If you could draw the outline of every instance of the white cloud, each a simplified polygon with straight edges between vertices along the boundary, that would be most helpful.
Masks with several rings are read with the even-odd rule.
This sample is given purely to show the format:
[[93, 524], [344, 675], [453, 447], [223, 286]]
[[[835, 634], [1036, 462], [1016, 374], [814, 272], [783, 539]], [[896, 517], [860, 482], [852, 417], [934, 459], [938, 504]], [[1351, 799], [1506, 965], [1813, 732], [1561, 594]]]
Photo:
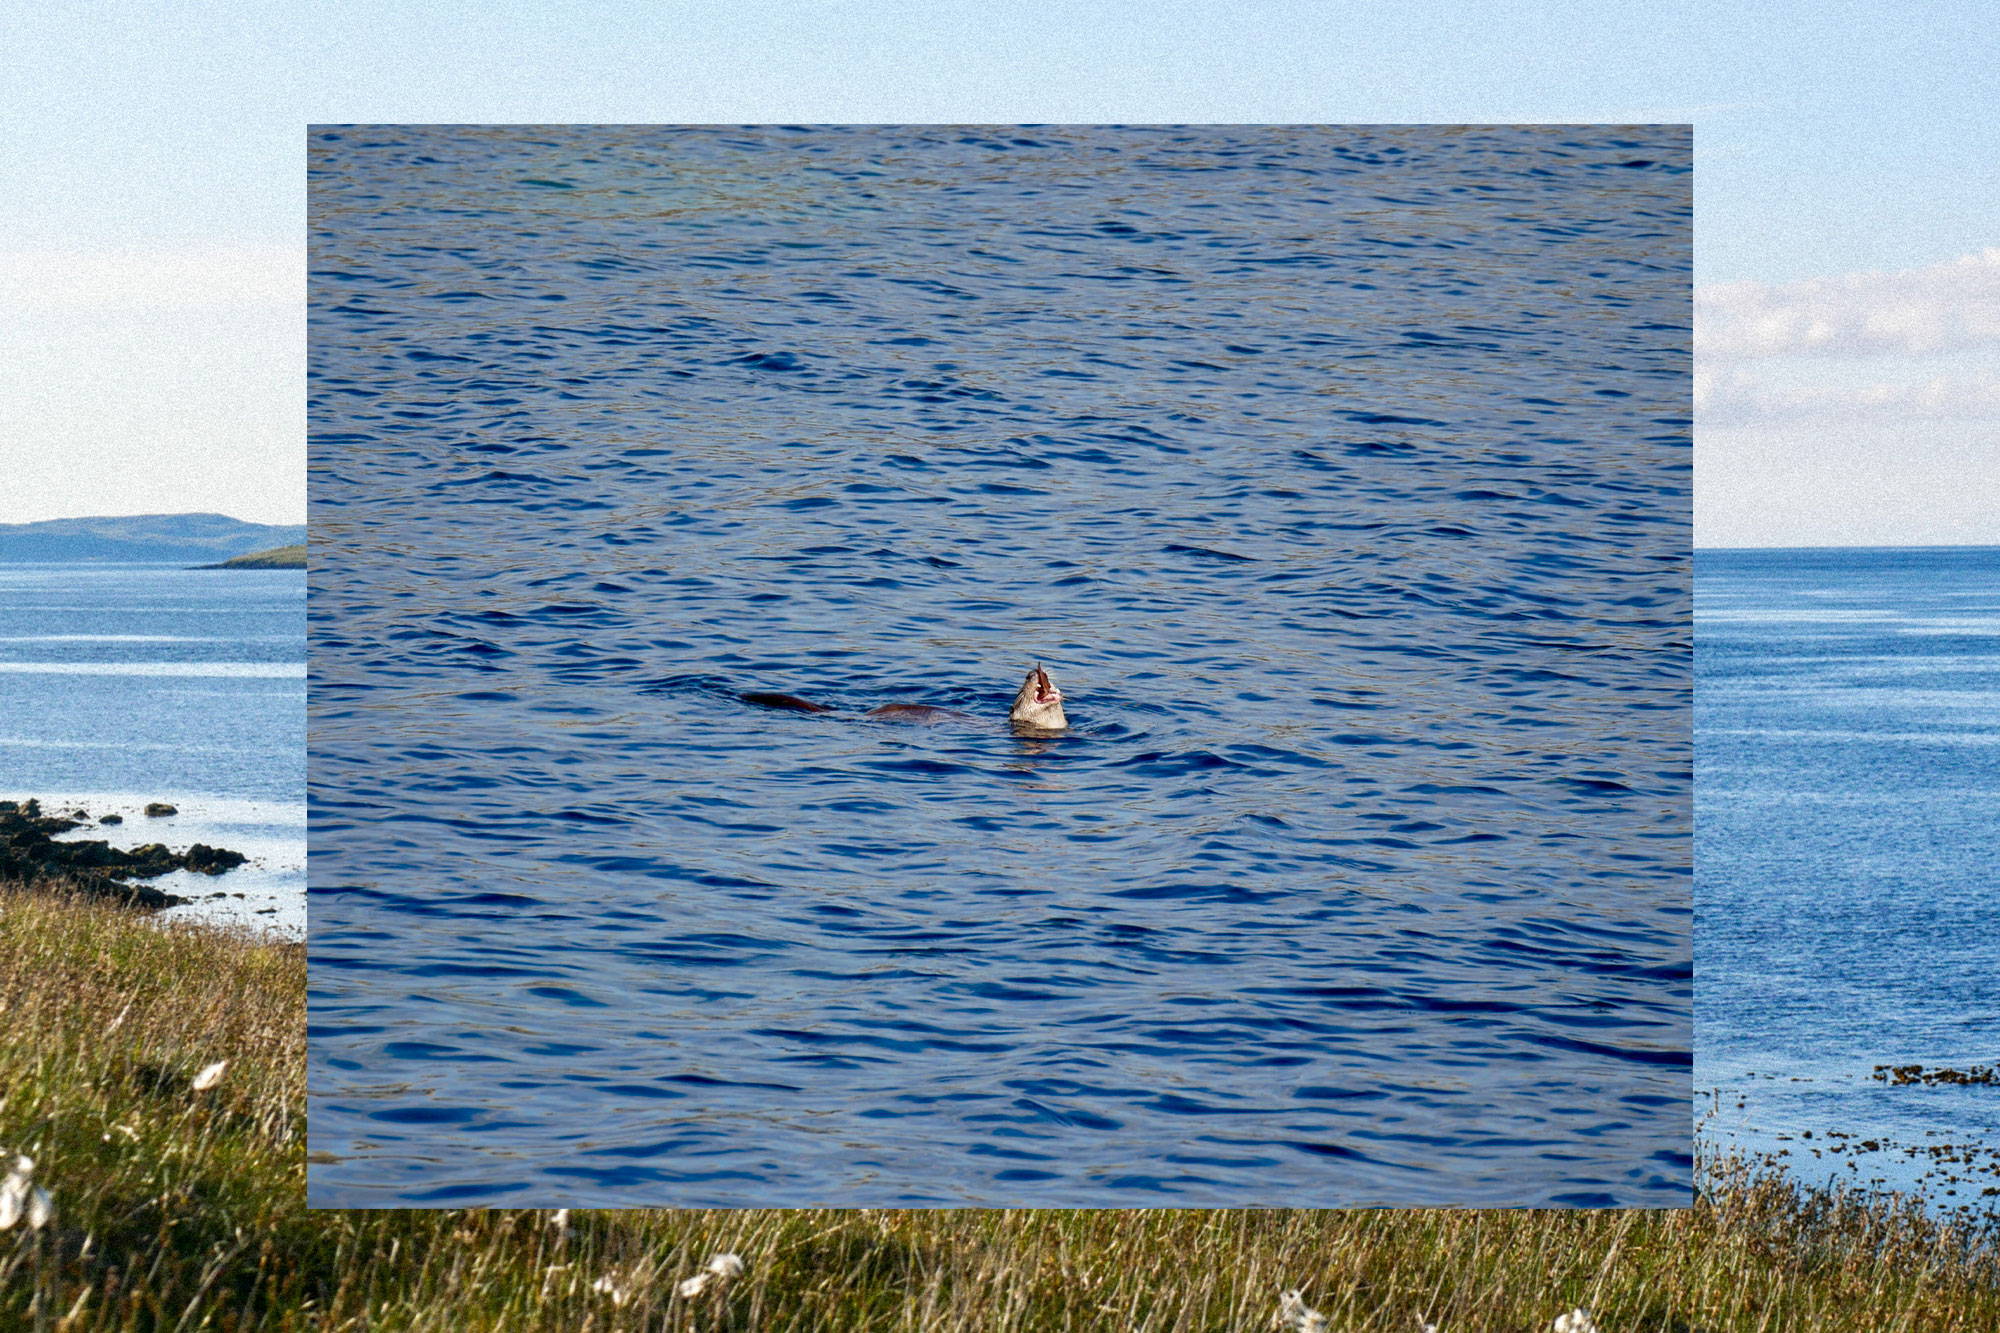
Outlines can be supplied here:
[[2000, 344], [2000, 247], [1945, 262], [1901, 271], [1860, 273], [1782, 284], [1741, 282], [1697, 290], [1695, 404], [1704, 428], [1770, 425], [1817, 429], [1830, 422], [1992, 422], [2000, 419], [2000, 374], [1995, 374], [1993, 349]]
[[1782, 284], [1736, 283], [1696, 291], [1696, 545], [1713, 546], [1988, 543], [2000, 540], [2000, 500], [1989, 483], [2000, 449], [2000, 247], [1941, 263], [1893, 272], [1870, 272]]
[[2000, 378], [1970, 374], [1942, 373], [1902, 379], [1881, 375], [1849, 381], [1827, 376], [1807, 383], [1787, 382], [1781, 377], [1710, 367], [1697, 370], [1694, 379], [1694, 401], [1702, 427], [1790, 423], [1807, 424], [1832, 418], [1853, 422], [1986, 421], [2000, 420]]
[[1934, 265], [1900, 271], [1862, 273], [1782, 284], [1742, 282], [1703, 287], [1695, 295], [1696, 346], [1699, 357], [1742, 358], [1796, 355], [1936, 354], [2000, 344], [2000, 246]]
[[16, 312], [46, 312], [246, 308], [289, 304], [303, 310], [305, 295], [305, 252], [290, 246], [208, 246], [176, 249], [43, 249], [0, 252], [0, 304]]

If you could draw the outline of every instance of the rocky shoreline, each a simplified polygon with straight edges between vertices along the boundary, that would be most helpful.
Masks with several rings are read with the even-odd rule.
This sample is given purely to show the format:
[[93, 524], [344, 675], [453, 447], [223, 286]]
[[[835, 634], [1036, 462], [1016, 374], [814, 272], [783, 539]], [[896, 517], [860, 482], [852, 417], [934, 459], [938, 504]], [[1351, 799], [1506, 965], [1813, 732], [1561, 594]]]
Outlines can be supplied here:
[[[86, 811], [76, 810], [65, 816], [45, 813], [35, 798], [20, 802], [0, 800], [0, 889], [48, 889], [108, 900], [150, 911], [178, 905], [191, 900], [127, 880], [155, 878], [172, 871], [185, 870], [215, 876], [246, 863], [243, 853], [197, 843], [178, 853], [159, 843], [147, 843], [126, 852], [99, 840], [57, 841], [58, 836], [89, 825], [123, 823], [115, 814], [94, 822]], [[150, 817], [175, 814], [173, 806], [155, 802], [145, 809]]]

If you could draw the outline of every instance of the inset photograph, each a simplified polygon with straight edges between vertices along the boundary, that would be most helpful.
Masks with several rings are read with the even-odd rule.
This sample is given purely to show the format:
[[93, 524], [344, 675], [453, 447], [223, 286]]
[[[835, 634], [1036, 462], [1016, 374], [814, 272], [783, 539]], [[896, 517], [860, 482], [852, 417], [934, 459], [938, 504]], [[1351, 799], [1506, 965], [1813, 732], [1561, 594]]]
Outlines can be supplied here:
[[1691, 1202], [1690, 132], [1686, 126], [356, 126], [310, 129], [309, 1200], [313, 1207], [1679, 1207]]

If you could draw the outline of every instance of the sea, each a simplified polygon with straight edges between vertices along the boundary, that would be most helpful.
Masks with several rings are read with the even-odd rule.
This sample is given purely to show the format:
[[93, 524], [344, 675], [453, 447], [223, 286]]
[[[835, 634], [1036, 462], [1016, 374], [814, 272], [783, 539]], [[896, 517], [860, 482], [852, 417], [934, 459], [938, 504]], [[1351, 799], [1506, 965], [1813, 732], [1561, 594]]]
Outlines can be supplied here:
[[[121, 848], [158, 841], [178, 850], [197, 842], [244, 852], [250, 862], [219, 877], [177, 871], [147, 882], [192, 901], [159, 916], [231, 923], [294, 939], [303, 938], [306, 924], [305, 711], [305, 579], [300, 571], [204, 570], [164, 564], [0, 564], [0, 800], [38, 799], [49, 814], [119, 815], [122, 825], [79, 828], [65, 837], [106, 840]], [[147, 817], [143, 808], [157, 802], [177, 807], [172, 817]]]
[[[1770, 1158], [1804, 1180], [1915, 1194], [1940, 1211], [1991, 1214], [2000, 1189], [2000, 1119], [1994, 1034], [2000, 1023], [2000, 931], [1994, 928], [1993, 840], [2000, 817], [2000, 547], [1705, 551], [1697, 555], [1697, 1090], [1705, 1137], [1747, 1156]], [[1970, 1076], [1896, 1080], [1895, 1068]]]
[[[1676, 127], [342, 127], [311, 133], [311, 1201], [314, 1206], [847, 1206], [1684, 1205], [1691, 1197], [1690, 149]], [[1007, 703], [1038, 662], [1066, 694], [1066, 733], [1014, 734]], [[946, 705], [972, 718], [922, 726], [865, 716], [895, 701]], [[745, 691], [788, 691], [832, 711], [777, 711], [743, 701]]]

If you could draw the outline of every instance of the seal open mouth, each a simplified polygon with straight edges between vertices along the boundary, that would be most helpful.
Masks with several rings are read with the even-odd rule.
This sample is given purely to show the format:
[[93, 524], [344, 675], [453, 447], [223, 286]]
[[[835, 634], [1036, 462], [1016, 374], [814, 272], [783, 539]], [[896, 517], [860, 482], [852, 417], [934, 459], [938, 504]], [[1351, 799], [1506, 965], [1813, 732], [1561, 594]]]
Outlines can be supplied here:
[[1010, 721], [1019, 727], [1038, 732], [1053, 732], [1067, 729], [1068, 723], [1063, 711], [1063, 694], [1039, 661], [1023, 678], [1009, 713]]

